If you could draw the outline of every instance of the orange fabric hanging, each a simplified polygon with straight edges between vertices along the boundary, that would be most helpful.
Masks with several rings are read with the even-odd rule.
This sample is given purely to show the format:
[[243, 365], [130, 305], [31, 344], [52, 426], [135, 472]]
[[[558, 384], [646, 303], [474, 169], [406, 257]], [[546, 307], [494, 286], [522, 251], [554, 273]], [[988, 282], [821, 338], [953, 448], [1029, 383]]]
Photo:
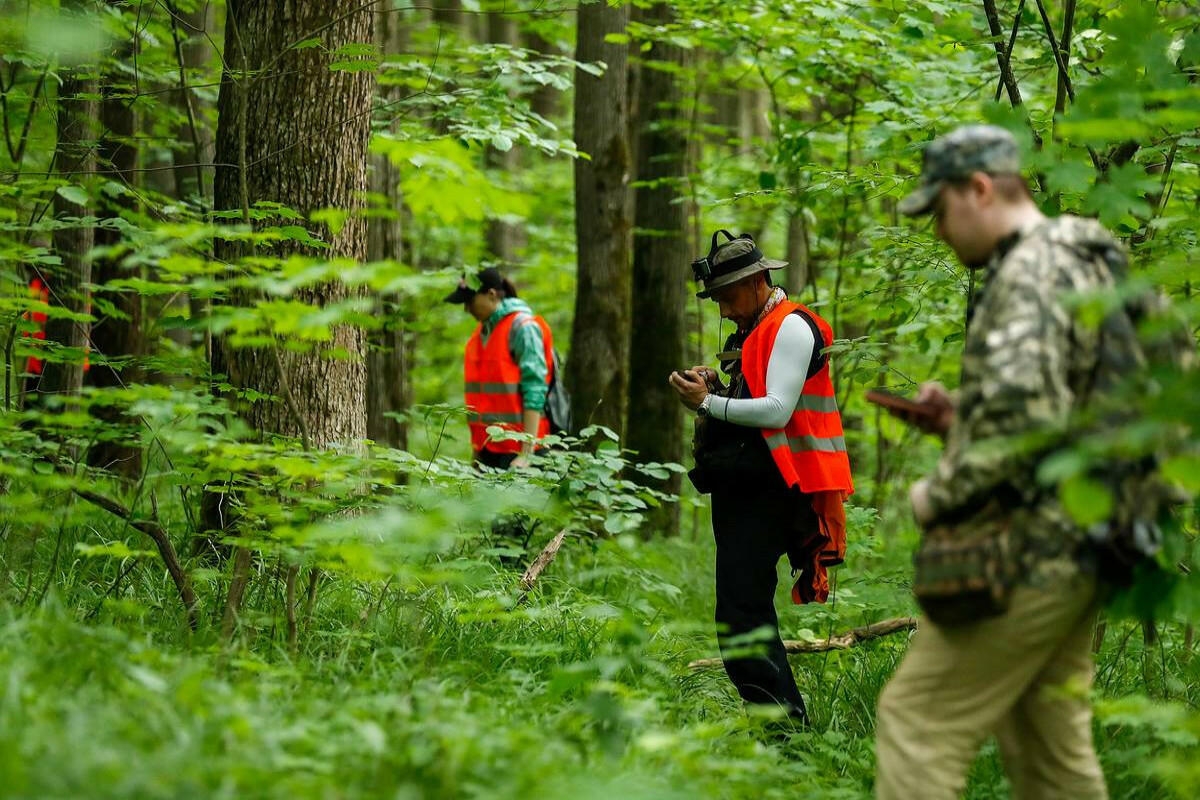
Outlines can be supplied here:
[[810, 602], [825, 603], [829, 594], [828, 568], [843, 563], [845, 558], [847, 542], [844, 502], [846, 496], [844, 492], [835, 490], [812, 493], [811, 498], [812, 506], [818, 519], [818, 527], [799, 547], [793, 562], [793, 570], [799, 569], [799, 576], [792, 588], [791, 596], [795, 604], [804, 604]]

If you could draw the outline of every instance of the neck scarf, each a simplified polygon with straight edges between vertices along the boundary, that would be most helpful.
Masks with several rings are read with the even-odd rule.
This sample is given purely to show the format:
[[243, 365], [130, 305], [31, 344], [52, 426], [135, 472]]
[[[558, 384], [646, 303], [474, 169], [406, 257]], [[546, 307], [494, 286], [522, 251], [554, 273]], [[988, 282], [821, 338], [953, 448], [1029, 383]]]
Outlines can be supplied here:
[[746, 332], [753, 330], [762, 320], [782, 302], [788, 298], [782, 287], [773, 287], [762, 309]]

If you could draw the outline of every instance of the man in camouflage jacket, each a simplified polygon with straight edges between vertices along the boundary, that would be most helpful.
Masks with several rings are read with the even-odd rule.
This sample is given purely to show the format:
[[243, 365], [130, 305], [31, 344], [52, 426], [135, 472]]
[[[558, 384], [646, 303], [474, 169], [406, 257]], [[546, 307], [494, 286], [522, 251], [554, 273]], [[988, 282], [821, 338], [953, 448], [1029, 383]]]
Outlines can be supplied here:
[[1076, 560], [1085, 533], [1063, 510], [1052, 492], [1037, 492], [1036, 470], [1046, 442], [1064, 438], [1077, 407], [1098, 382], [1100, 331], [1074, 318], [1070, 297], [1111, 286], [1124, 261], [1123, 250], [1097, 222], [1072, 216], [1047, 219], [1035, 205], [1021, 176], [1017, 145], [1007, 130], [978, 124], [956, 130], [927, 146], [919, 188], [900, 205], [907, 215], [932, 214], [937, 232], [968, 268], [984, 270], [983, 287], [974, 300], [966, 337], [957, 399], [936, 383], [923, 386], [917, 398], [940, 412], [923, 427], [946, 436], [946, 446], [934, 472], [909, 491], [915, 518], [928, 532], [935, 525], [965, 536], [999, 520], [1012, 534], [1011, 563], [1003, 566], [1016, 578], [1004, 612], [950, 626], [923, 620], [903, 662], [880, 698], [877, 722], [877, 798], [958, 798], [969, 767], [985, 737], [995, 733], [1016, 797], [1103, 798], [1107, 789], [1093, 748], [1088, 690], [1092, 681], [1091, 638], [1098, 607], [1096, 581]]

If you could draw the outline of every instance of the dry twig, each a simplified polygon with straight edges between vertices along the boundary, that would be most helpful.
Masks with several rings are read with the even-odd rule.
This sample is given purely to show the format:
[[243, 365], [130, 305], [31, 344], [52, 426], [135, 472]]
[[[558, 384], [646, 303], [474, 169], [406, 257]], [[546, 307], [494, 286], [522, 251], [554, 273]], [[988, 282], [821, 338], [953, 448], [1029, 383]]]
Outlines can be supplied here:
[[150, 537], [154, 542], [176, 586], [186, 610], [189, 625], [194, 631], [197, 626], [197, 601], [188, 576], [184, 570], [168, 535], [156, 518], [144, 519], [135, 519], [131, 510], [115, 500], [87, 489], [74, 488], [76, 495], [126, 521], [129, 525]]
[[[915, 617], [903, 617], [884, 620], [851, 630], [824, 640], [815, 641], [785, 640], [784, 646], [787, 653], [816, 653], [847, 649], [866, 641], [895, 633], [915, 630], [918, 624]], [[697, 670], [722, 666], [721, 658], [707, 658], [692, 661], [688, 665], [689, 669]]]
[[567, 530], [563, 529], [548, 543], [526, 570], [521, 578], [522, 592], [517, 601], [518, 605], [524, 602], [540, 574], [555, 558], [567, 534]]

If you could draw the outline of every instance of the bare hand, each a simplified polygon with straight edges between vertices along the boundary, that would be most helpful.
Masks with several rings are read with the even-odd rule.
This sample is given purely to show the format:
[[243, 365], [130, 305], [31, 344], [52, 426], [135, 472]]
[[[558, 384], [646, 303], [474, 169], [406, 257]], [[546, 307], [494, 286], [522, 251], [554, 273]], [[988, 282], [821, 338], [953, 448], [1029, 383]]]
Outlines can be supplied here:
[[928, 479], [922, 479], [910, 486], [909, 498], [914, 518], [918, 524], [924, 527], [933, 519], [933, 513], [929, 498], [929, 490]]
[[695, 367], [690, 369], [672, 372], [668, 379], [669, 384], [676, 390], [682, 403], [690, 410], [696, 410], [709, 392], [707, 377], [707, 373], [712, 371], [704, 367]]
[[945, 438], [956, 416], [956, 401], [949, 391], [939, 381], [921, 383], [914, 401], [928, 407], [931, 413], [921, 415], [896, 412], [902, 419], [926, 432]]
[[517, 469], [529, 467], [531, 463], [529, 457], [524, 454], [519, 454], [510, 464], [510, 469]]

